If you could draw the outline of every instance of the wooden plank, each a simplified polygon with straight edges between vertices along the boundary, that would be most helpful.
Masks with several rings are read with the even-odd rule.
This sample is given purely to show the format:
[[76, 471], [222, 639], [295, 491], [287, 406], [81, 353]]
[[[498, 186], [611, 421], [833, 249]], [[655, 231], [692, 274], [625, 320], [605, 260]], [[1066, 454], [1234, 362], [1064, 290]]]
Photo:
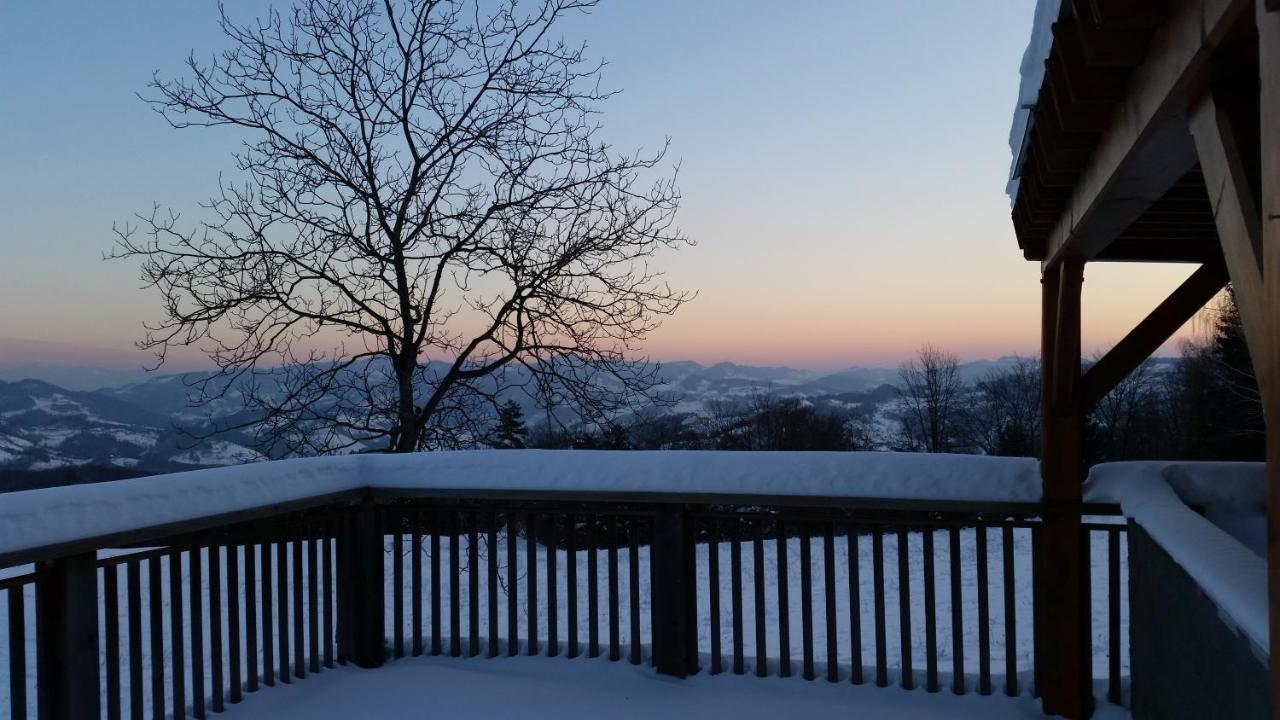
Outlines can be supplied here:
[[799, 529], [800, 555], [801, 624], [802, 631], [802, 677], [806, 680], [813, 680], [815, 676], [814, 666], [813, 609], [813, 586], [811, 552], [811, 531], [808, 523], [801, 523]]
[[639, 551], [637, 522], [633, 519], [628, 522], [627, 528], [629, 552], [628, 559], [629, 619], [630, 617], [629, 636], [630, 663], [634, 665], [641, 665], [641, 633]]
[[910, 690], [914, 688], [912, 657], [911, 624], [911, 591], [908, 531], [900, 528], [897, 533], [897, 547], [899, 591], [900, 668], [902, 688]]
[[926, 527], [922, 533], [923, 556], [925, 633], [926, 637], [926, 691], [932, 693], [939, 692], [938, 671], [935, 560], [934, 530]]
[[[508, 638], [508, 656], [516, 656], [519, 652], [518, 595], [518, 555], [517, 551], [518, 521], [514, 513], [506, 513], [507, 566], [508, 572], [507, 584]], [[433, 649], [433, 655], [439, 652]]]
[[[459, 538], [459, 516], [455, 511], [447, 514], [450, 563], [449, 568], [449, 586], [450, 600], [449, 604], [450, 624], [450, 657], [461, 657], [461, 556]], [[530, 609], [531, 627], [535, 629], [530, 634], [531, 641], [530, 654], [534, 653], [532, 642], [536, 642], [536, 597], [534, 588], [536, 584], [536, 565], [532, 560], [532, 549], [529, 573], [530, 581]]]
[[[334, 668], [334, 609], [333, 605], [334, 587], [333, 581], [334, 567], [333, 556], [334, 532], [331, 520], [326, 522], [323, 529], [320, 560], [322, 571], [323, 643], [324, 641], [323, 661], [325, 668]], [[421, 628], [419, 624], [416, 635], [419, 641], [418, 648], [421, 655]], [[420, 544], [415, 546], [415, 557], [420, 557]], [[419, 586], [419, 596], [418, 609], [421, 610], [421, 595]]]
[[948, 534], [948, 547], [950, 567], [950, 597], [949, 601], [951, 612], [950, 632], [952, 644], [952, 692], [960, 696], [965, 693], [963, 626], [963, 601], [961, 586], [960, 528], [951, 527]]
[[479, 614], [480, 602], [479, 579], [481, 571], [479, 564], [478, 541], [478, 527], [479, 515], [472, 513], [467, 515], [468, 531], [467, 539], [468, 543], [468, 621], [469, 639], [468, 656], [474, 657], [480, 654], [480, 618]]
[[1111, 390], [1162, 346], [1180, 328], [1205, 306], [1225, 285], [1228, 279], [1225, 269], [1217, 264], [1207, 264], [1202, 266], [1189, 277], [1118, 343], [1086, 371], [1082, 379], [1083, 407], [1086, 412], [1094, 408]]
[[[144, 716], [144, 694], [142, 670], [143, 664], [140, 566], [138, 560], [132, 560], [126, 563], [126, 599], [129, 651], [129, 679], [130, 717], [134, 720], [141, 720]], [[203, 708], [199, 708], [200, 714], [195, 717], [202, 717]]]
[[[104, 638], [107, 714], [108, 720], [119, 720], [121, 716], [120, 651], [118, 582], [118, 566], [110, 565], [103, 568], [104, 592]], [[23, 588], [19, 586], [8, 589], [10, 642], [9, 652], [10, 670], [10, 694], [14, 719], [25, 718], [26, 702], [24, 617], [23, 604]], [[178, 591], [181, 596], [182, 587], [179, 573]]]
[[260, 678], [258, 628], [257, 622], [258, 616], [257, 600], [258, 594], [257, 567], [257, 544], [245, 545], [244, 562], [246, 652], [247, 666], [246, 670], [247, 690], [252, 693], [259, 689]]
[[1108, 651], [1109, 668], [1108, 700], [1115, 704], [1122, 704], [1121, 668], [1120, 585], [1120, 569], [1119, 528], [1107, 530], [1108, 556]]
[[1248, 178], [1242, 147], [1243, 138], [1238, 138], [1226, 102], [1222, 102], [1212, 93], [1207, 93], [1191, 108], [1190, 123], [1221, 243], [1259, 387], [1265, 397], [1271, 373], [1266, 358], [1266, 312], [1262, 268], [1262, 216]]
[[619, 536], [618, 531], [619, 517], [608, 517], [607, 547], [608, 594], [607, 599], [609, 646], [609, 661], [616, 661], [620, 660], [620, 632], [619, 563], [618, 556]]
[[309, 657], [309, 670], [313, 673], [320, 672], [321, 653], [319, 585], [320, 581], [319, 572], [319, 543], [315, 526], [308, 528], [310, 537], [307, 542], [307, 582]]
[[692, 537], [686, 526], [687, 519], [680, 508], [663, 508], [654, 517], [650, 555], [653, 585], [651, 591], [654, 612], [651, 632], [656, 671], [662, 674], [677, 677], [685, 677], [691, 672], [696, 672], [697, 648], [688, 644], [692, 632], [696, 643], [696, 625], [697, 619], [696, 594], [691, 595], [689, 585], [694, 567], [690, 566], [689, 544]]
[[[825, 592], [824, 621], [826, 632], [827, 666], [827, 679], [831, 682], [839, 682], [838, 645], [838, 629], [836, 603], [836, 589], [834, 535], [834, 526], [829, 522], [824, 528], [823, 545], [824, 587]], [[756, 614], [763, 615], [762, 611], [758, 605]], [[763, 601], [763, 587], [758, 595]], [[763, 622], [759, 625], [763, 628]]]
[[731, 601], [732, 645], [732, 673], [740, 675], [745, 673], [744, 652], [744, 633], [743, 624], [741, 538], [738, 520], [732, 520], [729, 525], [730, 559]]
[[[276, 636], [273, 620], [273, 598], [272, 543], [265, 542], [260, 545], [260, 557], [262, 585], [261, 620], [262, 630], [263, 682], [267, 687], [275, 686], [275, 664], [274, 651]], [[194, 561], [194, 551], [191, 557]], [[195, 621], [193, 615], [193, 627]]]
[[209, 660], [211, 673], [211, 700], [210, 707], [213, 712], [223, 712], [225, 696], [225, 660], [223, 650], [223, 620], [222, 605], [223, 599], [222, 578], [221, 545], [213, 545], [208, 548], [208, 563], [210, 654]]
[[1003, 586], [1003, 605], [1005, 624], [1005, 691], [1007, 696], [1014, 697], [1018, 695], [1016, 612], [1016, 583], [1014, 557], [1014, 531], [1012, 527], [1003, 527], [1002, 532]]
[[568, 657], [573, 658], [579, 655], [578, 605], [577, 552], [577, 516], [570, 513], [567, 517], [566, 538], [566, 584], [566, 606], [568, 631], [567, 648]]
[[500, 644], [499, 635], [499, 587], [498, 556], [499, 552], [498, 533], [499, 522], [497, 514], [492, 512], [488, 514], [487, 549], [487, 580], [486, 584], [488, 605], [488, 648], [487, 657], [492, 658], [498, 657]]
[[235, 544], [227, 545], [227, 616], [228, 620], [229, 702], [238, 704], [242, 699], [242, 684], [240, 614], [240, 603], [241, 595], [239, 579], [239, 546]]
[[883, 529], [878, 525], [872, 532], [873, 585], [874, 603], [876, 685], [880, 687], [888, 687], [887, 664], [887, 644], [884, 557]]
[[[1264, 297], [1267, 314], [1266, 343], [1266, 364], [1274, 372], [1280, 372], [1280, 307], [1280, 121], [1280, 74], [1273, 69], [1280, 67], [1280, 4], [1274, 0], [1256, 4], [1255, 17], [1259, 41], [1259, 68], [1267, 70], [1260, 73], [1260, 159]], [[1280, 379], [1273, 379], [1263, 399], [1266, 429], [1268, 525], [1267, 541], [1270, 648], [1280, 648], [1280, 531], [1280, 449]], [[1270, 654], [1271, 702], [1274, 714], [1280, 707], [1280, 652]]]
[[156, 720], [163, 720], [167, 717], [166, 704], [166, 688], [164, 659], [164, 633], [163, 588], [162, 567], [159, 557], [152, 557], [147, 560], [148, 574], [148, 602], [149, 614], [148, 625], [150, 645], [151, 693], [151, 701], [152, 717]]
[[412, 635], [411, 652], [413, 656], [420, 656], [423, 652], [423, 595], [422, 536], [421, 513], [417, 513], [412, 516], [412, 529], [410, 546], [411, 558], [411, 629]]
[[[294, 675], [298, 678], [304, 678], [307, 670], [306, 663], [306, 641], [304, 597], [304, 563], [303, 550], [304, 540], [296, 539], [291, 542], [292, 550], [292, 576], [291, 591], [293, 606]], [[384, 559], [380, 555], [379, 562]]]
[[986, 525], [978, 524], [975, 529], [975, 534], [978, 605], [979, 655], [979, 694], [990, 695], [992, 691], [991, 682], [990, 617], [988, 558], [989, 548]]
[[[446, 527], [445, 512], [441, 511], [433, 516], [432, 521], [430, 545], [431, 551], [430, 563], [431, 577], [431, 605], [432, 609], [431, 626], [432, 630], [431, 647], [431, 654], [436, 657], [442, 653], [442, 589], [441, 534]], [[511, 524], [509, 535], [509, 565], [511, 569], [509, 587], [511, 595], [511, 610], [512, 624], [510, 637], [513, 645], [517, 644], [518, 636], [514, 618], [516, 617], [515, 602], [515, 593], [517, 592], [515, 552], [515, 520], [509, 517]]]
[[752, 522], [754, 534], [752, 543], [753, 559], [753, 612], [755, 632], [755, 670], [758, 677], [768, 676], [768, 664], [765, 609], [764, 525], [763, 519]]
[[[277, 648], [278, 663], [278, 677], [280, 682], [287, 684], [292, 682], [292, 673], [290, 665], [290, 638], [288, 554], [287, 542], [282, 540], [275, 543]], [[353, 627], [351, 632], [353, 660], [359, 665], [359, 649], [368, 649], [360, 642], [358, 628], [361, 616], [357, 609], [358, 603], [354, 602], [349, 610]], [[362, 558], [352, 557], [351, 564], [353, 575], [358, 576]], [[358, 595], [359, 587], [353, 582], [353, 600]]]
[[[788, 539], [785, 521], [778, 516], [775, 520], [777, 568], [778, 627], [779, 647], [779, 677], [787, 677], [791, 676], [789, 605]], [[712, 578], [717, 583], [711, 588], [715, 591], [719, 580]]]
[[[78, 718], [97, 718], [101, 713], [98, 620], [98, 579], [95, 553], [86, 553], [37, 564], [35, 582], [37, 661], [37, 708], [41, 719], [72, 720]], [[131, 578], [137, 581], [137, 572]]]
[[1104, 133], [1048, 240], [1046, 270], [1068, 256], [1093, 257], [1195, 164], [1194, 150], [1186, 141], [1185, 126], [1177, 116], [1204, 81], [1204, 72], [1212, 52], [1250, 5], [1249, 0], [1179, 0], [1170, 9], [1167, 20], [1150, 41], [1145, 62], [1133, 72], [1125, 100], [1116, 107], [1110, 126]]
[[[385, 633], [385, 540], [381, 517], [370, 498], [348, 512], [349, 531], [338, 551], [347, 557], [344, 562], [350, 573], [349, 605], [344, 616], [351, 618], [351, 625], [347, 632], [350, 638], [351, 660], [358, 666], [364, 668], [380, 667], [386, 661]], [[284, 662], [287, 651], [282, 651], [282, 680], [288, 675]], [[283, 635], [287, 626], [282, 606], [280, 625]]]
[[863, 662], [863, 651], [861, 617], [860, 562], [858, 533], [854, 525], [846, 528], [848, 576], [849, 610], [851, 654], [851, 683], [860, 684], [864, 683]]
[[588, 615], [590, 622], [588, 629], [588, 656], [593, 658], [599, 656], [599, 590], [598, 555], [599, 546], [598, 535], [599, 515], [587, 515], [586, 520], [586, 548], [588, 563]]
[[393, 618], [392, 623], [393, 657], [397, 659], [405, 657], [404, 619], [404, 537], [396, 517], [396, 522], [393, 526], [396, 531], [392, 537], [392, 586]]
[[719, 524], [713, 520], [708, 523], [710, 541], [708, 545], [708, 582], [711, 666], [711, 674], [720, 674], [723, 670], [722, 643], [719, 558], [721, 541]]

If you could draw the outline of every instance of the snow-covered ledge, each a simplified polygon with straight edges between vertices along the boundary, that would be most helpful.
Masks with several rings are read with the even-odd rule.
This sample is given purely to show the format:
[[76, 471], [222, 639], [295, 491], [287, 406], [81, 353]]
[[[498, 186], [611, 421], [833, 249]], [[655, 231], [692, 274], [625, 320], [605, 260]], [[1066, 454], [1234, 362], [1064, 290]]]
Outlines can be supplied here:
[[631, 493], [677, 493], [835, 497], [953, 502], [1036, 503], [1042, 496], [1036, 459], [907, 453], [634, 451], [503, 451], [446, 452], [403, 455], [363, 455], [283, 460], [109, 482], [0, 494], [0, 556], [49, 546], [279, 505], [362, 488], [391, 489], [489, 490]]
[[1091, 470], [1085, 489], [1085, 502], [1119, 503], [1125, 515], [1134, 520], [1190, 575], [1222, 612], [1223, 619], [1236, 626], [1263, 656], [1269, 655], [1268, 615], [1265, 559], [1188, 505], [1204, 507], [1207, 514], [1265, 512], [1265, 466], [1260, 463], [1126, 462], [1100, 464]]

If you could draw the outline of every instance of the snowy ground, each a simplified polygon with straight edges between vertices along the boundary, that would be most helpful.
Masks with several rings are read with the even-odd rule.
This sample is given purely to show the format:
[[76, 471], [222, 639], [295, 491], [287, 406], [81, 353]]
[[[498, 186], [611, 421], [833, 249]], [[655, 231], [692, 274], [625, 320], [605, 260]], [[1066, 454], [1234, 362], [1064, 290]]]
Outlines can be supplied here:
[[[261, 694], [234, 712], [243, 718], [403, 718], [423, 716], [428, 710], [433, 716], [456, 718], [713, 718], [730, 717], [740, 720], [763, 718], [876, 718], [880, 720], [990, 720], [1043, 718], [1037, 701], [1027, 697], [1012, 698], [931, 694], [820, 681], [701, 675], [681, 681], [656, 675], [649, 669], [595, 659], [502, 658], [491, 660], [463, 660], [427, 657], [395, 662], [376, 670], [340, 669], [319, 680]], [[1094, 716], [1100, 720], [1129, 717], [1124, 710], [1103, 703]]]
[[[1031, 613], [1030, 535], [1026, 529], [1015, 532], [1015, 582], [1016, 652], [1019, 674], [1019, 690], [1025, 698], [1008, 706], [1021, 708], [1030, 689], [1030, 674], [1033, 663]], [[966, 528], [961, 535], [963, 635], [966, 685], [971, 693], [977, 688], [978, 646], [976, 555], [975, 531]], [[1002, 692], [1005, 655], [1002, 548], [998, 531], [988, 535], [992, 677], [996, 694]], [[940, 681], [945, 689], [952, 679], [948, 541], [945, 532], [934, 537], [937, 592], [937, 645]], [[884, 540], [885, 568], [886, 644], [890, 683], [900, 684], [899, 592], [896, 535], [887, 535]], [[909, 536], [910, 566], [911, 650], [917, 685], [923, 686], [925, 661], [922, 535], [914, 532]], [[864, 674], [868, 681], [874, 678], [874, 618], [871, 538], [863, 535], [857, 542]], [[1106, 553], [1101, 534], [1094, 534], [1094, 677], [1105, 677], [1107, 665], [1106, 620]], [[848, 680], [851, 668], [846, 542], [840, 537], [836, 544], [837, 650], [841, 680]], [[777, 676], [778, 641], [777, 564], [773, 540], [765, 542], [765, 587], [766, 647], [770, 663], [769, 674]], [[799, 674], [801, 647], [799, 539], [791, 538], [788, 548], [790, 654], [795, 674]], [[751, 543], [742, 544], [744, 653], [746, 673], [753, 674], [755, 653], [754, 618], [754, 563]], [[814, 589], [814, 651], [819, 678], [825, 676], [826, 632], [823, 594], [822, 541], [815, 539], [812, 546]], [[707, 580], [708, 546], [698, 546], [699, 640], [703, 668], [710, 668], [710, 598]], [[726, 675], [731, 668], [731, 581], [729, 575], [730, 545], [720, 544], [721, 643]], [[603, 650], [607, 654], [608, 617], [587, 617], [587, 558], [585, 552], [578, 552], [579, 637], [584, 655], [590, 624], [596, 621]], [[629, 554], [625, 548], [619, 552], [621, 666], [626, 664], [630, 643]], [[646, 666], [621, 673], [652, 673], [647, 665], [650, 628], [647, 548], [641, 548], [639, 574], [642, 583], [639, 638]], [[561, 653], [566, 652], [568, 636], [566, 599], [567, 553], [559, 551], [557, 564], [558, 620]], [[504, 653], [507, 633], [506, 588], [513, 573], [506, 567], [505, 537], [499, 534], [499, 621]], [[526, 574], [524, 541], [521, 537], [515, 576], [519, 589], [519, 620], [522, 653], [528, 636], [529, 620], [525, 611]], [[35, 637], [32, 589], [28, 585], [26, 609], [28, 631], [26, 653], [30, 702], [34, 702]], [[462, 651], [466, 655], [469, 610], [466, 535], [458, 542], [462, 569], [460, 603], [463, 634]], [[538, 548], [538, 581], [541, 611], [537, 618], [542, 652], [546, 653], [547, 619], [545, 612], [546, 568], [546, 547]], [[442, 538], [441, 548], [443, 629], [448, 632], [449, 583], [447, 578], [450, 548], [448, 538]], [[121, 630], [121, 668], [128, 666], [124, 570], [119, 575]], [[407, 551], [404, 557], [406, 653], [411, 649], [410, 565]], [[487, 573], [479, 573], [479, 634], [482, 640], [487, 637]], [[430, 633], [430, 561], [425, 550], [423, 559], [424, 583], [423, 629]], [[168, 562], [162, 568], [166, 658], [169, 650]], [[599, 552], [599, 597], [603, 609], [607, 596], [607, 553]], [[143, 678], [150, 677], [149, 634], [144, 622], [141, 646], [144, 650]], [[322, 678], [304, 680], [305, 688], [319, 692], [334, 679], [330, 670]], [[190, 609], [184, 592], [184, 645], [190, 649]], [[7, 637], [7, 599], [0, 596], [0, 637]], [[9, 666], [7, 643], [0, 643], [0, 677], [7, 677]], [[146, 618], [149, 580], [144, 563], [142, 578], [143, 613]], [[474, 661], [458, 672], [485, 675], [484, 662]], [[261, 700], [281, 692], [276, 688], [253, 695], [253, 702], [244, 707], [258, 707]], [[713, 682], [705, 684], [707, 695], [737, 687]], [[0, 682], [0, 708], [8, 708], [9, 684]], [[1122, 637], [1127, 641], [1127, 598], [1122, 596]], [[130, 714], [127, 672], [122, 679], [125, 715]], [[482, 536], [477, 551], [484, 569], [488, 551]], [[393, 637], [390, 595], [388, 591], [387, 636]], [[145, 715], [151, 716], [149, 687], [143, 690]], [[391, 580], [393, 557], [388, 544], [387, 579]], [[1127, 642], [1123, 650], [1122, 672], [1128, 676]], [[793, 692], [788, 690], [777, 700], [762, 699], [761, 703], [781, 702]], [[547, 682], [536, 673], [529, 681], [535, 685]], [[841, 702], [859, 700], [863, 696], [839, 696]], [[189, 675], [184, 683], [188, 700], [191, 696]], [[206, 593], [205, 638], [209, 636]], [[206, 688], [211, 688], [210, 672], [206, 666]], [[441, 642], [446, 654], [450, 646], [447, 637]], [[750, 682], [776, 683], [751, 677]], [[813, 687], [802, 684], [803, 692], [813, 691]], [[172, 690], [166, 687], [166, 696], [172, 700]], [[703, 687], [704, 680], [697, 680], [694, 686]], [[904, 691], [887, 690], [891, 695]], [[1124, 567], [1120, 577], [1128, 577]]]

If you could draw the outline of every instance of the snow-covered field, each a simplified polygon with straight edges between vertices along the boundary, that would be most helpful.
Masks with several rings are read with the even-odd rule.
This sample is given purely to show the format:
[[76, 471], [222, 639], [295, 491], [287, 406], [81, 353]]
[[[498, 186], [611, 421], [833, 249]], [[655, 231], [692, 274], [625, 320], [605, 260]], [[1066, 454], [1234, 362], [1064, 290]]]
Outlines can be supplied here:
[[[1015, 531], [1015, 646], [1022, 694], [1029, 694], [1032, 657], [1030, 531]], [[978, 653], [978, 612], [975, 532], [968, 528], [961, 533], [963, 640], [967, 690], [976, 690]], [[995, 693], [1002, 692], [1005, 654], [1002, 549], [999, 532], [988, 532], [992, 677]], [[948, 543], [945, 531], [935, 534], [937, 645], [940, 681], [944, 688], [950, 686], [952, 642]], [[910, 570], [911, 655], [918, 685], [923, 685], [925, 658], [922, 534], [909, 534]], [[891, 682], [900, 683], [899, 591], [896, 534], [884, 538], [885, 566], [886, 650]], [[875, 649], [871, 537], [863, 536], [857, 541], [864, 676], [873, 680]], [[1095, 532], [1093, 585], [1095, 677], [1105, 677], [1107, 665], [1105, 539]], [[836, 597], [837, 651], [841, 679], [848, 680], [851, 660], [846, 540], [836, 539]], [[767, 541], [764, 561], [766, 641], [770, 675], [777, 675], [778, 641], [777, 562], [773, 541]], [[802, 650], [799, 539], [792, 538], [788, 545], [790, 655], [797, 677]], [[814, 589], [814, 651], [818, 677], [825, 676], [826, 638], [822, 541], [814, 538], [811, 552]], [[754, 673], [755, 620], [753, 547], [747, 542], [742, 544], [744, 656], [747, 674]], [[720, 544], [721, 645], [726, 673], [732, 669], [730, 546]], [[699, 644], [703, 668], [710, 668], [710, 596], [707, 579], [708, 545], [698, 546]], [[587, 617], [588, 554], [578, 552], [579, 641], [584, 655], [591, 622], [597, 623], [603, 653], [607, 653], [608, 631], [607, 616]], [[629, 552], [619, 550], [620, 626], [623, 663], [629, 655], [630, 635]], [[648, 550], [639, 551], [640, 639], [646, 664], [650, 635]], [[558, 625], [561, 655], [568, 649], [567, 553], [557, 551]], [[127, 615], [124, 570], [119, 571], [123, 713], [129, 715]], [[486, 545], [482, 534], [477, 550], [480, 561], [478, 607], [482, 656], [488, 632]], [[506, 565], [505, 536], [499, 535], [499, 634], [506, 652], [506, 588], [514, 574]], [[522, 653], [530, 622], [526, 612], [526, 553], [522, 537], [514, 576], [519, 588], [518, 602]], [[539, 615], [536, 619], [543, 653], [547, 650], [546, 584], [547, 548], [538, 548]], [[26, 655], [30, 704], [34, 705], [35, 640], [32, 590], [28, 585]], [[460, 538], [462, 650], [466, 655], [469, 611], [466, 535]], [[448, 632], [450, 542], [447, 537], [441, 540], [443, 630]], [[407, 549], [403, 561], [406, 652], [411, 649], [410, 561]], [[430, 634], [430, 546], [424, 542], [423, 632]], [[170, 669], [168, 562], [162, 564], [166, 678]], [[600, 550], [598, 588], [602, 610], [607, 606], [607, 553]], [[387, 635], [392, 638], [391, 587], [393, 556], [388, 542], [387, 565]], [[150, 676], [150, 640], [144, 620], [142, 640], [144, 684]], [[141, 578], [143, 618], [147, 618], [149, 585], [145, 562]], [[7, 644], [0, 642], [0, 677], [8, 677], [10, 662]], [[184, 591], [184, 647], [190, 648], [190, 608]], [[7, 598], [0, 597], [0, 638], [7, 638]], [[1122, 639], [1127, 640], [1127, 598], [1121, 597]], [[209, 648], [208, 590], [204, 596], [205, 648]], [[8, 708], [9, 684], [0, 682], [0, 708]], [[151, 716], [149, 687], [142, 692], [145, 715]], [[183, 686], [189, 704], [191, 695], [190, 663]], [[327, 678], [303, 681], [309, 688], [325, 685]], [[211, 670], [206, 666], [206, 691], [212, 686]], [[1125, 644], [1121, 671], [1129, 673]], [[167, 703], [172, 703], [172, 688], [166, 688]], [[450, 643], [446, 637], [441, 644], [447, 654]], [[249, 619], [241, 618], [242, 633]]]

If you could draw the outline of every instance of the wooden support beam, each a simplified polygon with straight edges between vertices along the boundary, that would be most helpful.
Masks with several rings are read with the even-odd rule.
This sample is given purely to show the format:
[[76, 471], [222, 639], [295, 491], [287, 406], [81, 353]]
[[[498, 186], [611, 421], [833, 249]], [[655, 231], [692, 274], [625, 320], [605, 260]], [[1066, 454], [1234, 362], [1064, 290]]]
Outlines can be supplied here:
[[98, 628], [98, 599], [96, 553], [83, 553], [38, 564], [36, 576], [37, 676], [39, 717], [43, 720], [69, 720], [100, 717], [100, 695]]
[[1191, 275], [1103, 357], [1086, 371], [1082, 379], [1083, 411], [1087, 414], [1120, 382], [1148, 358], [1226, 286], [1228, 278], [1225, 269], [1216, 264], [1206, 264]]
[[340, 617], [340, 635], [346, 640], [352, 662], [363, 668], [380, 667], [386, 660], [384, 551], [385, 547], [384, 534], [379, 511], [370, 498], [350, 510], [346, 519], [347, 526], [338, 548], [340, 564], [347, 570], [340, 592], [345, 599], [344, 612]]
[[1192, 108], [1190, 121], [1224, 256], [1231, 280], [1259, 386], [1265, 396], [1270, 379], [1264, 340], [1266, 332], [1260, 248], [1262, 244], [1262, 217], [1249, 184], [1239, 142], [1225, 107], [1207, 92]]
[[1280, 386], [1280, 229], [1280, 71], [1280, 1], [1269, 0], [1257, 4], [1255, 13], [1259, 42], [1260, 93], [1261, 229], [1265, 311], [1265, 362], [1272, 379], [1262, 397], [1266, 422], [1266, 440], [1269, 513], [1267, 539], [1270, 645], [1271, 706], [1273, 718], [1280, 718], [1280, 623]]
[[1092, 713], [1091, 650], [1087, 577], [1083, 555], [1085, 537], [1079, 512], [1082, 495], [1083, 462], [1082, 457], [1083, 414], [1080, 399], [1080, 306], [1083, 260], [1072, 258], [1042, 274], [1042, 481], [1046, 512], [1041, 532], [1036, 535], [1036, 554], [1042, 566], [1037, 574], [1037, 616], [1047, 620], [1037, 624], [1037, 677], [1043, 681], [1042, 704], [1045, 714], [1085, 719]]
[[1134, 71], [1125, 100], [1118, 106], [1089, 163], [1074, 186], [1073, 194], [1048, 240], [1046, 268], [1069, 256], [1092, 258], [1192, 168], [1195, 162], [1195, 149], [1181, 117], [1190, 99], [1204, 87], [1207, 62], [1212, 52], [1251, 5], [1250, 0], [1175, 0], [1165, 23], [1150, 42], [1144, 63]]

